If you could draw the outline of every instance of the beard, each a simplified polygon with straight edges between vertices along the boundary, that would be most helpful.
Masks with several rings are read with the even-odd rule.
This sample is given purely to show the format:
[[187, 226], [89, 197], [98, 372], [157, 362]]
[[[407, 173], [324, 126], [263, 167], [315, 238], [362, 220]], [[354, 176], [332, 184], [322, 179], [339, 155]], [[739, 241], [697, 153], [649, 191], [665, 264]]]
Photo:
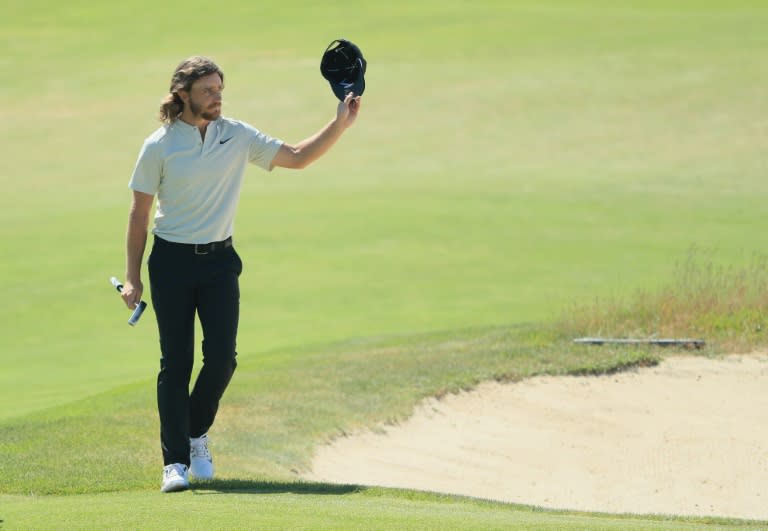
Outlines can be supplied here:
[[194, 116], [198, 116], [208, 121], [212, 121], [218, 118], [221, 113], [220, 108], [217, 109], [215, 105], [210, 108], [203, 111], [202, 106], [190, 99], [189, 106], [190, 104], [190, 110]]

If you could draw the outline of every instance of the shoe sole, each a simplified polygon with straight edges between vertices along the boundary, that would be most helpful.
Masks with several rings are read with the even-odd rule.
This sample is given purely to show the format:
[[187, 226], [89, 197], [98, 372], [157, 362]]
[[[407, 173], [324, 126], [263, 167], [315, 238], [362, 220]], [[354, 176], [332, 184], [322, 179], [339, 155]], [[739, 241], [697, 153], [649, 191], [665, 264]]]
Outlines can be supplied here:
[[161, 492], [166, 493], [183, 491], [189, 489], [189, 484], [182, 482], [177, 482], [161, 487]]

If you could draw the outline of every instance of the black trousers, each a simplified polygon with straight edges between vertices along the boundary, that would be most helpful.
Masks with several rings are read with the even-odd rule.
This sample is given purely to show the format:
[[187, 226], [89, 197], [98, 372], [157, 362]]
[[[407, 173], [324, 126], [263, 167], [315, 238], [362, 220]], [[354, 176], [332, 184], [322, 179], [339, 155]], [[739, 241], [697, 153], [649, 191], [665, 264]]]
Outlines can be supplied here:
[[[198, 437], [206, 433], [213, 423], [223, 394], [229, 383], [236, 367], [236, 339], [239, 315], [239, 276], [242, 270], [242, 263], [230, 241], [228, 246], [221, 243], [213, 249], [169, 242], [156, 236], [148, 262], [151, 297], [158, 326], [161, 352], [160, 369], [157, 380], [157, 401], [160, 420], [161, 446], [165, 465], [175, 463], [190, 464], [190, 437]], [[194, 362], [195, 313], [199, 318], [203, 335], [202, 347], [203, 363], [191, 393], [189, 388]]]

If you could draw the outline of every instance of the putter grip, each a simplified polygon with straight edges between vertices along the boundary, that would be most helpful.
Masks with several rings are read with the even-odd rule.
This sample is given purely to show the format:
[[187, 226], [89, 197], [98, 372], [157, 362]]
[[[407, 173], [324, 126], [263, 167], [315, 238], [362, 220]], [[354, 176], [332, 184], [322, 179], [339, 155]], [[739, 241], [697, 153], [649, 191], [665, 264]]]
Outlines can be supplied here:
[[123, 285], [122, 284], [116, 277], [111, 277], [110, 281], [113, 286], [114, 287], [115, 287], [118, 292], [122, 292]]

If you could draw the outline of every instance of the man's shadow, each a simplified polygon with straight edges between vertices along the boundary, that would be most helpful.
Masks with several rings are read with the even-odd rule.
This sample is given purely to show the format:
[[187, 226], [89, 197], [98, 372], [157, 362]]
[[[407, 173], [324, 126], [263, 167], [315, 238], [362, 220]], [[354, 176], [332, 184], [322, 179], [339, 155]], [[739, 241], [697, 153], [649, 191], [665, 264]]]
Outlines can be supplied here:
[[216, 479], [208, 481], [196, 482], [191, 484], [191, 489], [195, 495], [207, 495], [232, 493], [243, 494], [279, 494], [284, 493], [322, 495], [338, 495], [349, 494], [364, 491], [365, 487], [357, 485], [321, 483], [298, 481], [294, 482], [286, 481], [249, 480], [229, 479]]

